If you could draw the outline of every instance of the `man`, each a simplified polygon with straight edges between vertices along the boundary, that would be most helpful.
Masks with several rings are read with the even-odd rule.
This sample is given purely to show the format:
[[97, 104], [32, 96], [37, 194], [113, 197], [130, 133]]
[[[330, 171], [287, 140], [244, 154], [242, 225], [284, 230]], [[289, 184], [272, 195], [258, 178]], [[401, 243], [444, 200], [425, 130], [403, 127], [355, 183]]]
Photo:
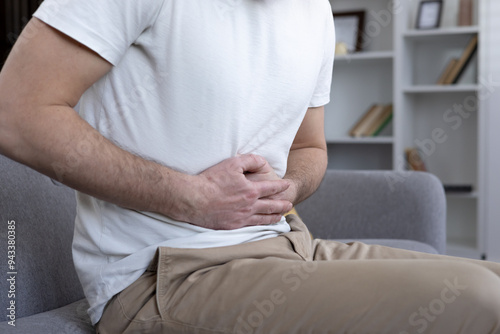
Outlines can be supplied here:
[[[447, 258], [359, 244], [349, 245], [310, 239], [305, 226], [295, 215], [286, 222], [282, 215], [315, 191], [326, 169], [326, 148], [323, 130], [323, 107], [329, 100], [334, 48], [334, 30], [329, 1], [282, 0], [266, 1], [244, 0], [90, 0], [84, 1], [46, 0], [24, 31], [0, 74], [0, 152], [78, 190], [78, 208], [73, 249], [75, 265], [90, 305], [89, 314], [99, 333], [301, 333], [310, 332], [395, 333], [427, 329], [437, 333], [500, 333], [500, 265]], [[437, 317], [419, 309], [440, 296], [446, 303], [446, 312]]]

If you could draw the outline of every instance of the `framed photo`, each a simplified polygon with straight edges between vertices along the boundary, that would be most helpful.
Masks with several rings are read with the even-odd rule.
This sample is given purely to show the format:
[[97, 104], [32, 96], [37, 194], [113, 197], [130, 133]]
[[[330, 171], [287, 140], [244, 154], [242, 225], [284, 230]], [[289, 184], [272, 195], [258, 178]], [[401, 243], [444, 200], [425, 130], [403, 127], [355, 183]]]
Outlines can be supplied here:
[[416, 24], [416, 29], [431, 29], [438, 28], [440, 25], [442, 8], [443, 4], [442, 0], [425, 0], [420, 2]]
[[349, 53], [358, 52], [362, 50], [362, 36], [364, 27], [365, 13], [364, 11], [355, 11], [351, 12], [335, 12], [333, 13], [335, 25], [336, 37], [336, 42], [337, 44], [341, 43], [345, 44]]

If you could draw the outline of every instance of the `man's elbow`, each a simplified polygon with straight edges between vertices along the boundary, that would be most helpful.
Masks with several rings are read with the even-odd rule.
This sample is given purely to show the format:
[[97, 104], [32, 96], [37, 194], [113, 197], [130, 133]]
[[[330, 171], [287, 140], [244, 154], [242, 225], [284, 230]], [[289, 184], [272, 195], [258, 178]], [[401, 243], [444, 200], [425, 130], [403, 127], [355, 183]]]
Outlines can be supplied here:
[[4, 155], [11, 158], [14, 158], [18, 149], [18, 144], [20, 141], [20, 133], [21, 131], [19, 127], [20, 120], [16, 119], [18, 114], [16, 111], [19, 107], [15, 97], [9, 96], [4, 92], [0, 92], [0, 154]]

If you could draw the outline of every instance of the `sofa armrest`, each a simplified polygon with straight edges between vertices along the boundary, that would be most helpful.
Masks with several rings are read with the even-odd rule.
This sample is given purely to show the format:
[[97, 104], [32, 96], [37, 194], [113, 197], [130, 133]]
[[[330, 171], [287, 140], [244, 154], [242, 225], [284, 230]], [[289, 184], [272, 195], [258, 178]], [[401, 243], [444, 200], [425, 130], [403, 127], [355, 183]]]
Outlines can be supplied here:
[[433, 174], [418, 172], [371, 171], [344, 171], [328, 170], [318, 191], [305, 201], [297, 206], [298, 213], [307, 225], [314, 237], [325, 239], [405, 239], [418, 241], [431, 245], [440, 253], [444, 253], [446, 241], [446, 199], [441, 182]]

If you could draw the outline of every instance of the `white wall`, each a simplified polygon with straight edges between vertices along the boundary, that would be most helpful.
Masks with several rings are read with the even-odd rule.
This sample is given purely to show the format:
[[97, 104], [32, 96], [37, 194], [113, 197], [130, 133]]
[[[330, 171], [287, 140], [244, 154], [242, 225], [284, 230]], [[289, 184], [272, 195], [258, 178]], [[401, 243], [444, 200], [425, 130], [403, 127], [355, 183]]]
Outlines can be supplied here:
[[484, 33], [480, 42], [483, 43], [485, 54], [483, 55], [485, 65], [488, 70], [483, 80], [486, 86], [487, 98], [482, 101], [483, 105], [482, 109], [485, 110], [484, 121], [479, 130], [485, 132], [486, 149], [483, 153], [483, 172], [484, 174], [483, 185], [486, 189], [486, 199], [482, 208], [489, 226], [486, 226], [484, 238], [486, 242], [488, 259], [500, 262], [500, 33], [500, 1], [496, 0], [483, 0], [484, 2], [481, 7], [481, 14], [484, 18], [483, 23]]

